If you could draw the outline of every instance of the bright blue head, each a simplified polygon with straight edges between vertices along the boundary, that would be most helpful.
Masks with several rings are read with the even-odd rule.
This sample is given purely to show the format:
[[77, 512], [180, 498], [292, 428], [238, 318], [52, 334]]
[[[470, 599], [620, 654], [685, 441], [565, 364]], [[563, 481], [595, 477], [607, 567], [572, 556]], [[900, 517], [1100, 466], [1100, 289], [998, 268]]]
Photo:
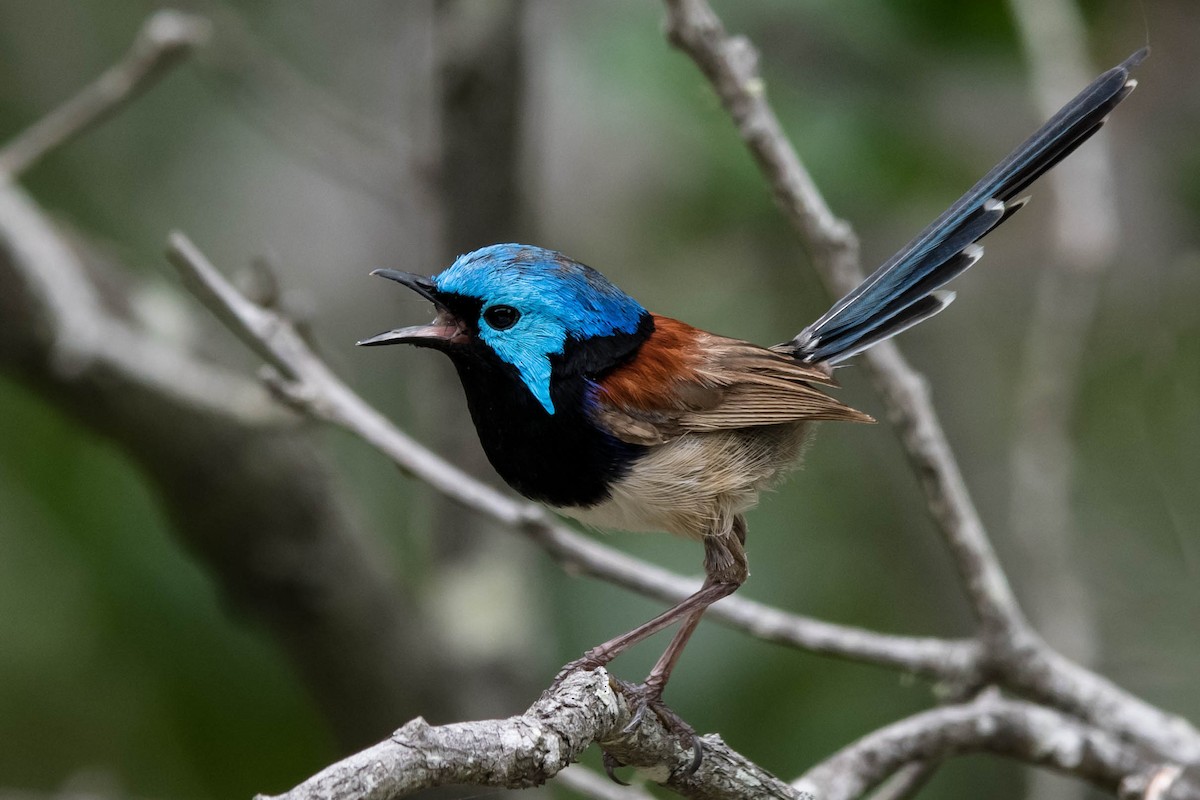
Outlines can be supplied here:
[[[516, 368], [523, 381], [549, 414], [556, 412], [550, 394], [551, 356], [562, 354], [569, 339], [580, 341], [636, 331], [647, 311], [598, 272], [555, 251], [519, 244], [495, 244], [459, 257], [452, 266], [431, 279], [438, 293], [453, 293], [482, 303], [477, 335], [503, 360]], [[516, 321], [506, 325], [512, 315], [499, 307], [516, 309]], [[499, 325], [490, 324], [493, 317]]]

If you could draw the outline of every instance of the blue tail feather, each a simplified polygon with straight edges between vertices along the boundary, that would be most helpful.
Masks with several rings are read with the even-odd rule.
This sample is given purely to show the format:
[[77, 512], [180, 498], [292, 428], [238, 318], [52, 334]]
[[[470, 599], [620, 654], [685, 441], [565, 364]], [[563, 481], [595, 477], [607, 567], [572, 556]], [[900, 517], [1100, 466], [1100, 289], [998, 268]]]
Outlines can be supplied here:
[[1128, 73], [1149, 54], [1145, 47], [1115, 67], [1102, 74], [995, 167], [921, 233], [874, 272], [864, 282], [832, 306], [821, 318], [804, 329], [790, 344], [797, 357], [808, 362], [836, 363], [940, 311], [949, 301], [930, 303], [925, 298], [976, 262], [981, 249], [966, 257], [964, 251], [1013, 214], [1025, 202], [1017, 196], [1048, 170], [1070, 154], [1101, 127], [1107, 115], [1137, 85]]
[[940, 312], [956, 298], [953, 292], [936, 291], [925, 295], [888, 319], [886, 326], [876, 326], [852, 331], [832, 341], [827, 341], [820, 349], [825, 355], [818, 354], [810, 360], [831, 365], [836, 365], [905, 330], [918, 324]]
[[[937, 289], [971, 267], [983, 256], [983, 246], [976, 244], [970, 244], [944, 264], [942, 268], [913, 285], [877, 313], [869, 317], [859, 325], [823, 336], [810, 353], [809, 361], [836, 364], [853, 356], [874, 344], [889, 338], [944, 309], [953, 299], [953, 293], [944, 293], [941, 301], [935, 306], [917, 308], [919, 303], [930, 298]], [[914, 320], [908, 312], [914, 312], [920, 318]]]

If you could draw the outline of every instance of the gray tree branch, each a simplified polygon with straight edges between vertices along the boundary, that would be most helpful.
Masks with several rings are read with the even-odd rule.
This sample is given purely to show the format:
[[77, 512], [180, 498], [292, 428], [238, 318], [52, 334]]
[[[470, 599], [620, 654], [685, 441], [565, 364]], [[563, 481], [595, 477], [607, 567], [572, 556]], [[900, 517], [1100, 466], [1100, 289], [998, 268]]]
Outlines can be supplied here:
[[[815, 766], [793, 784], [796, 788], [816, 793], [824, 800], [849, 800], [860, 797], [889, 776], [915, 760], [928, 761], [974, 752], [990, 752], [1059, 771], [1086, 780], [1116, 796], [1126, 782], [1136, 782], [1137, 777], [1157, 773], [1164, 765], [1135, 744], [1062, 713], [1029, 702], [1009, 700], [990, 692], [969, 703], [929, 710], [875, 731]], [[1164, 798], [1200, 798], [1200, 785], [1193, 776], [1174, 780]]]
[[[789, 787], [727, 747], [716, 735], [704, 736], [706, 758], [695, 775], [686, 775], [689, 757], [653, 718], [628, 733], [629, 712], [621, 696], [613, 692], [604, 669], [571, 675], [560, 687], [543, 695], [526, 713], [509, 719], [459, 723], [434, 727], [417, 717], [388, 739], [329, 767], [284, 794], [257, 800], [394, 800], [431, 787], [458, 784], [522, 789], [542, 784], [559, 773], [595, 741], [624, 763], [647, 766], [647, 777], [688, 798], [820, 798], [824, 800], [852, 800], [914, 762], [934, 762], [959, 754], [988, 752], [1068, 773], [1114, 793], [1153, 789], [1161, 800], [1197, 800], [1200, 790], [1195, 777], [1154, 759], [1139, 746], [1049, 708], [988, 693], [973, 702], [926, 711], [876, 731], [820, 763]], [[611, 796], [633, 800], [636, 796], [613, 788]]]
[[939, 760], [925, 759], [917, 759], [897, 768], [893, 774], [883, 782], [871, 796], [871, 800], [907, 800], [915, 795], [924, 787], [937, 771], [941, 764]]

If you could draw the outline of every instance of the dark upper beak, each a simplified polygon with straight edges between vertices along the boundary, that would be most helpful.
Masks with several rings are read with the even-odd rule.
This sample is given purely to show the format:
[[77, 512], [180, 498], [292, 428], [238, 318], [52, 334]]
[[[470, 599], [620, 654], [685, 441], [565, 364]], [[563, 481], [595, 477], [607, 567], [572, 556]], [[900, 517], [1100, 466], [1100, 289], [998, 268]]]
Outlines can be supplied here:
[[439, 302], [436, 285], [428, 277], [389, 269], [376, 269], [370, 273], [398, 282], [414, 291], [434, 304], [437, 310], [437, 318], [430, 324], [393, 329], [359, 341], [357, 346], [374, 346], [404, 343], [427, 347], [442, 348], [449, 344], [466, 342], [467, 337], [458, 320]]
[[369, 275], [378, 276], [400, 283], [416, 292], [426, 299], [437, 304], [436, 286], [430, 278], [417, 274], [388, 269], [375, 269]]

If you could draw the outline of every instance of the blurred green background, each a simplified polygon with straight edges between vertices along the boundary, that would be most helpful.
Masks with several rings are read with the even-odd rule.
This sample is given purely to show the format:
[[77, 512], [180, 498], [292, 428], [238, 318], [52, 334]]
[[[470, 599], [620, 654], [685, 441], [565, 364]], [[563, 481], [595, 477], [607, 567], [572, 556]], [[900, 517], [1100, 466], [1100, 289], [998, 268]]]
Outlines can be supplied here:
[[[113, 797], [222, 799], [285, 789], [346, 751], [424, 713], [432, 721], [524, 710], [565, 660], [656, 613], [660, 605], [561, 571], [531, 545], [443, 504], [358, 441], [324, 430], [312, 434], [335, 463], [336, 484], [387, 557], [403, 593], [440, 633], [411, 647], [471, 671], [473, 679], [441, 687], [451, 706], [414, 694], [392, 725], [336, 735], [281, 647], [224, 600], [212, 576], [174, 536], [161, 499], [116, 441], [100, 437], [0, 363], [0, 792], [78, 789]], [[234, 64], [202, 55], [176, 70], [123, 113], [39, 163], [22, 182], [49, 212], [99, 242], [138, 278], [136, 312], [196, 350], [251, 375], [255, 363], [183, 293], [161, 258], [167, 231], [182, 228], [229, 274], [265, 254], [277, 268], [287, 305], [306, 320], [336, 371], [415, 436], [497, 483], [477, 449], [449, 363], [423, 351], [352, 349], [355, 339], [426, 315], [419, 302], [365, 277], [376, 266], [433, 273], [464, 246], [425, 182], [441, 143], [436, 65], [473, 44], [436, 24], [473, 26], [429, 2], [250, 0], [230, 5], [181, 5], [216, 19], [214, 47], [235, 39], [306, 88], [290, 96], [271, 81], [243, 84]], [[1070, 418], [1072, 570], [1084, 593], [1095, 668], [1151, 702], [1198, 721], [1200, 454], [1200, 91], [1200, 10], [1192, 0], [1090, 1], [1083, 8], [1096, 72], [1150, 40], [1155, 53], [1138, 71], [1141, 87], [1109, 123], [1120, 222], [1117, 253], [1097, 282]], [[712, 330], [767, 344], [790, 337], [829, 302], [712, 93], [692, 64], [664, 42], [661, 6], [648, 0], [545, 2], [492, 9], [520, 15], [515, 185], [501, 192], [481, 176], [472, 191], [509, 198], [511, 218], [494, 239], [534, 240], [599, 268], [652, 309]], [[718, 3], [727, 26], [756, 42], [773, 105], [836, 212], [856, 226], [867, 265], [882, 261], [1040, 122], [1008, 5], [938, 0]], [[972, 617], [888, 426], [822, 427], [800, 471], [750, 516], [748, 596], [826, 619], [906, 634], [969, 635]], [[1053, 257], [1049, 193], [1041, 187], [1031, 208], [989, 239], [983, 265], [958, 282], [956, 306], [901, 342], [930, 383], [967, 480], [1021, 597], [1038, 606], [1038, 551], [1010, 535], [1016, 397], [1035, 292]], [[933, 703], [929, 685], [899, 674], [782, 649], [706, 622], [685, 654], [666, 697], [681, 714], [787, 780], [860, 735]], [[133, 0], [5, 0], [0, 6], [0, 140], [13, 136], [118, 59], [156, 3]], [[1008, 798], [1024, 792], [1020, 767], [980, 756], [949, 763], [921, 796]], [[699, 572], [700, 549], [665, 537], [611, 534], [604, 541], [682, 572]], [[615, 662], [617, 675], [639, 678], [660, 651], [656, 640]], [[845, 400], [878, 416], [881, 409], [860, 375], [844, 370]], [[327, 101], [358, 118], [352, 124], [296, 126]], [[503, 150], [475, 155], [484, 164], [507, 158]]]

